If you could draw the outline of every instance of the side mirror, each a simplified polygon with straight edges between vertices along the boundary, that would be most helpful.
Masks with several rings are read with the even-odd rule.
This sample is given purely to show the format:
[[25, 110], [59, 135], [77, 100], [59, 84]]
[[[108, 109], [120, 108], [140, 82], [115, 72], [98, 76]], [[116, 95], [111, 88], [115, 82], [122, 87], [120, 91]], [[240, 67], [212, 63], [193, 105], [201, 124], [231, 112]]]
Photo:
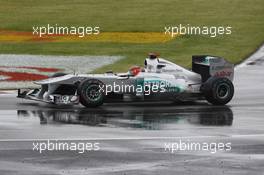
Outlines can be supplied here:
[[160, 69], [166, 66], [167, 65], [162, 65], [160, 64], [156, 66], [158, 67], [156, 68]]
[[129, 76], [121, 76], [117, 77], [117, 80], [124, 80], [129, 78]]
[[110, 70], [104, 73], [108, 74], [113, 74], [113, 72], [114, 71]]

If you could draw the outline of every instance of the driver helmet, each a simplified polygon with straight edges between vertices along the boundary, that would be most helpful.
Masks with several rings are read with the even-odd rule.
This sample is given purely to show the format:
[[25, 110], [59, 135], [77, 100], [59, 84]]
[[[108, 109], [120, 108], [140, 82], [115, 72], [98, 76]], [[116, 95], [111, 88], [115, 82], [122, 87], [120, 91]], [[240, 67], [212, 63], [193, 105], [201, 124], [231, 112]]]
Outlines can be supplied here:
[[156, 58], [160, 55], [157, 53], [151, 52], [148, 54], [150, 60], [151, 59], [158, 59]]
[[141, 71], [141, 68], [138, 66], [134, 66], [129, 69], [129, 73], [134, 76], [138, 75]]

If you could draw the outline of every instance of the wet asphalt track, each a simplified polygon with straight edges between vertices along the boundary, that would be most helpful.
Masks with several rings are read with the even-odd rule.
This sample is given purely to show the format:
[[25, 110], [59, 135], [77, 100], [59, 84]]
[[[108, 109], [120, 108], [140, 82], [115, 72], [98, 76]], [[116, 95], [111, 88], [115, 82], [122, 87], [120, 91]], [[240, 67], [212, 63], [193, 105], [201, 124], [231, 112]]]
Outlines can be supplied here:
[[[18, 99], [9, 94], [0, 96], [0, 174], [23, 174], [27, 175], [34, 174], [142, 174], [238, 174], [264, 174], [264, 89], [263, 48], [244, 64], [236, 68], [235, 79], [235, 98], [226, 106], [211, 106], [206, 103], [176, 104], [165, 103], [159, 104], [155, 103], [145, 104], [141, 103], [123, 104], [107, 104], [100, 108], [94, 109], [86, 109], [79, 106], [72, 108], [56, 108], [50, 105]], [[44, 139], [52, 139], [65, 142], [84, 142], [99, 143], [100, 150], [86, 152], [82, 154], [72, 151], [45, 151], [41, 154], [33, 150], [33, 143], [47, 141]], [[215, 153], [208, 151], [176, 151], [172, 153], [164, 149], [164, 143], [179, 143], [179, 141], [201, 143], [226, 143], [230, 142], [232, 147], [231, 151], [219, 151]]]

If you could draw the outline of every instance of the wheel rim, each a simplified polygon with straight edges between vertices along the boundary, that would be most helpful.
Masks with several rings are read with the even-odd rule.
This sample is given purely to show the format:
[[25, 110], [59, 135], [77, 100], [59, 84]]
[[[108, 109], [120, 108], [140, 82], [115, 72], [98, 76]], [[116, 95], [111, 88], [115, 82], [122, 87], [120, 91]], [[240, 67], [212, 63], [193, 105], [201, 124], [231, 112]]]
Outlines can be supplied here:
[[100, 88], [96, 85], [90, 85], [90, 86], [86, 88], [86, 92], [85, 93], [87, 98], [92, 101], [96, 101], [100, 99], [102, 94], [100, 92]]
[[224, 83], [222, 83], [218, 85], [217, 89], [216, 93], [217, 91], [217, 97], [221, 99], [225, 99], [229, 96], [230, 92], [230, 88], [228, 84]]

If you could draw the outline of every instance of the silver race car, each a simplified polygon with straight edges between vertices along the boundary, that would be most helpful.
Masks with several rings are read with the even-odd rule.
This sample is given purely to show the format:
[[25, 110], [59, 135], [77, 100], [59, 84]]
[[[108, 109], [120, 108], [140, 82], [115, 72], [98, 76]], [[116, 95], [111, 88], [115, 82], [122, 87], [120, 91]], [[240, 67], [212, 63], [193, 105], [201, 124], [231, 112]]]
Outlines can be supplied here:
[[219, 57], [206, 55], [192, 56], [192, 71], [164, 59], [160, 58], [153, 54], [150, 54], [150, 57], [145, 60], [145, 68], [141, 68], [137, 66], [133, 67], [126, 73], [114, 73], [110, 71], [103, 74], [70, 74], [58, 73], [47, 79], [33, 82], [41, 86], [39, 89], [18, 89], [18, 98], [41, 101], [54, 104], [63, 104], [72, 105], [81, 103], [84, 107], [96, 107], [101, 105], [105, 102], [136, 101], [184, 101], [205, 100], [214, 105], [225, 105], [231, 100], [234, 94], [234, 87], [232, 82], [234, 75], [234, 65]]

